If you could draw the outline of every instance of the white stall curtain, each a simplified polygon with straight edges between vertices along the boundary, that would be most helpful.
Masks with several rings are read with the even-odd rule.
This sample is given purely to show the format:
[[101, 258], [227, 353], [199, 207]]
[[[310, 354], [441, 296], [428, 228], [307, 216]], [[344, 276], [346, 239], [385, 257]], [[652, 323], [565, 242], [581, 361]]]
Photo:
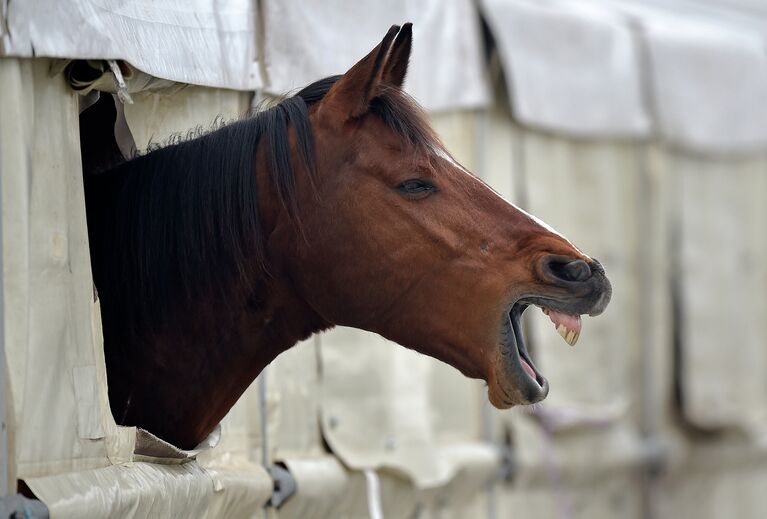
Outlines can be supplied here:
[[[109, 409], [99, 314], [90, 269], [78, 131], [78, 100], [61, 75], [51, 75], [51, 60], [0, 59], [0, 163], [2, 187], [4, 338], [9, 384], [10, 431], [14, 477], [24, 480], [56, 517], [112, 516], [127, 517], [167, 516], [190, 517], [246, 516], [261, 508], [272, 493], [272, 480], [260, 465], [247, 462], [237, 435], [231, 435], [201, 464], [183, 452], [158, 451], [134, 453], [151, 438], [142, 433], [137, 441], [136, 428], [116, 426]], [[237, 92], [197, 96], [194, 113], [237, 114], [242, 107]], [[149, 454], [157, 464], [137, 462]]]

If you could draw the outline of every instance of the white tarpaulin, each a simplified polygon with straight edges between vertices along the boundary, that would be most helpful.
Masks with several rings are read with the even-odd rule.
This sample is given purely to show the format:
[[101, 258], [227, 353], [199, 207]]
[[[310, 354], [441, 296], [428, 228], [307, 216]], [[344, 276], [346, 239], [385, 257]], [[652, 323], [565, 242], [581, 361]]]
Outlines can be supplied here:
[[[10, 393], [4, 396], [12, 412], [9, 422], [15, 478], [23, 479], [50, 510], [53, 517], [245, 517], [257, 514], [272, 492], [272, 481], [263, 467], [247, 462], [246, 449], [236, 435], [229, 435], [201, 464], [191, 456], [131, 427], [117, 427], [109, 410], [98, 304], [94, 297], [89, 258], [78, 131], [78, 102], [61, 75], [51, 75], [50, 60], [4, 58], [0, 60], [0, 175], [2, 190], [4, 329]], [[196, 98], [195, 112], [234, 115], [242, 108], [240, 92], [205, 96], [206, 92]], [[140, 111], [142, 98], [133, 107]], [[150, 459], [158, 464], [135, 462]]]
[[2, 185], [5, 344], [14, 416], [11, 421], [17, 473], [21, 478], [104, 466], [129, 459], [133, 449], [133, 428], [117, 428], [109, 412], [99, 318], [91, 279], [77, 122], [77, 98], [61, 76], [49, 77], [49, 60], [0, 59], [0, 178]]
[[481, 5], [498, 44], [511, 97], [513, 113], [520, 122], [546, 129], [562, 131], [576, 135], [605, 136], [643, 136], [649, 132], [650, 120], [642, 101], [639, 49], [628, 27], [609, 12], [576, 3], [538, 2], [527, 0], [484, 0]]
[[[543, 517], [566, 517], [564, 498], [587, 510], [582, 517], [631, 517], [640, 496], [634, 479], [626, 473], [641, 462], [642, 443], [635, 426], [640, 398], [630, 376], [640, 370], [639, 353], [642, 348], [639, 266], [645, 260], [639, 235], [640, 201], [643, 145], [639, 144], [575, 140], [518, 128], [514, 137], [514, 154], [518, 168], [514, 175], [522, 178], [527, 209], [567, 236], [577, 247], [601, 261], [615, 289], [606, 313], [596, 318], [584, 317], [581, 336], [575, 348], [569, 347], [555, 330], [549, 318], [533, 306], [526, 313], [525, 328], [534, 361], [551, 383], [549, 395], [533, 413], [510, 412], [502, 415], [519, 448], [516, 452], [519, 468], [516, 491], [503, 495], [504, 510], [535, 510]], [[616, 495], [623, 495], [621, 504], [613, 503]], [[580, 492], [572, 488], [576, 482], [584, 487]]]
[[708, 161], [676, 153], [667, 158], [666, 167], [675, 173], [673, 184], [676, 235], [675, 266], [680, 299], [680, 345], [682, 407], [685, 417], [697, 426], [705, 428], [738, 427], [762, 441], [767, 440], [767, 349], [764, 344], [767, 333], [767, 299], [764, 294], [767, 287], [767, 203], [767, 160], [766, 156], [729, 161]]
[[431, 487], [443, 484], [449, 480], [454, 470], [439, 454], [438, 446], [433, 441], [427, 381], [433, 360], [416, 354], [379, 337], [362, 331], [340, 328], [322, 336], [322, 418], [324, 435], [334, 452], [350, 467], [358, 469], [387, 467], [401, 472], [413, 479], [418, 486]]
[[693, 149], [708, 152], [748, 152], [767, 148], [767, 40], [754, 33], [702, 24], [694, 25], [679, 21], [672, 25], [648, 26], [647, 33], [649, 55], [652, 68], [651, 76], [659, 129], [668, 140]]
[[201, 467], [195, 460], [185, 464], [167, 465], [139, 462], [128, 465], [117, 465], [94, 470], [28, 480], [29, 486], [48, 507], [53, 518], [93, 518], [138, 519], [158, 517], [183, 519], [190, 518], [219, 518], [226, 517], [249, 518], [261, 517], [261, 509], [271, 495], [271, 481], [263, 470], [228, 470], [220, 473]]
[[0, 55], [27, 57], [39, 56], [72, 59], [121, 59], [154, 76], [179, 82], [233, 89], [252, 90], [261, 86], [256, 47], [257, 38], [255, 2], [248, 0], [178, 0], [125, 2], [117, 0], [35, 0], [10, 3], [4, 15], [6, 24], [0, 26], [1, 43]]
[[516, 119], [526, 125], [576, 136], [621, 137], [647, 137], [653, 130], [677, 145], [705, 153], [745, 153], [767, 148], [767, 16], [753, 7], [751, 16], [726, 3], [700, 5], [685, 1], [647, 2], [632, 0], [574, 2], [559, 0], [543, 3], [530, 0], [483, 0], [482, 6], [499, 47]]
[[379, 43], [391, 25], [413, 22], [413, 49], [405, 89], [429, 110], [444, 110], [485, 106], [489, 100], [482, 56], [478, 14], [470, 0], [396, 0], [392, 2], [330, 0], [321, 2], [266, 0], [264, 4], [264, 52], [268, 92], [279, 94], [304, 86], [320, 78], [344, 72]]
[[[634, 388], [628, 382], [628, 375], [637, 368], [634, 354], [641, 345], [640, 337], [638, 272], [642, 256], [640, 239], [636, 232], [640, 209], [638, 194], [642, 175], [641, 146], [629, 143], [581, 142], [522, 130], [519, 153], [524, 157], [524, 174], [528, 188], [528, 209], [559, 231], [583, 251], [602, 263], [613, 286], [617, 287], [604, 314], [596, 318], [584, 317], [582, 333], [577, 346], [571, 349], [555, 331], [549, 318], [535, 308], [529, 310], [535, 358], [552, 385], [544, 407], [562, 407], [583, 412], [585, 421], [607, 422], [601, 426], [610, 425], [621, 417], [619, 410], [627, 411]], [[587, 376], [597, 370], [599, 376]]]

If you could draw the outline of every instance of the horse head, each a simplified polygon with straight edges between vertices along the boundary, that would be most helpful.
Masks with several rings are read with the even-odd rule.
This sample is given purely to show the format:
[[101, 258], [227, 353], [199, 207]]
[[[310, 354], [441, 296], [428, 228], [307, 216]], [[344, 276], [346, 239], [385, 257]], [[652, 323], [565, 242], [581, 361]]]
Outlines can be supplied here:
[[393, 27], [380, 44], [342, 76], [322, 79], [267, 110], [194, 139], [156, 150], [84, 179], [92, 266], [101, 306], [111, 409], [118, 423], [142, 427], [179, 446], [190, 449], [204, 439], [269, 362], [301, 339], [337, 324], [371, 331], [452, 365], [467, 375], [488, 381], [490, 401], [499, 408], [539, 401], [547, 395], [548, 384], [531, 361], [520, 326], [521, 313], [531, 304], [543, 307], [568, 343], [574, 344], [580, 332], [580, 314], [600, 314], [610, 300], [610, 285], [600, 264], [537, 219], [507, 202], [453, 159], [429, 126], [421, 108], [402, 91], [411, 45], [411, 26]]
[[[574, 345], [581, 330], [580, 314], [599, 315], [610, 301], [611, 288], [602, 266], [537, 218], [512, 205], [454, 160], [428, 125], [424, 112], [401, 89], [407, 69], [412, 37], [410, 24], [390, 29], [381, 43], [343, 75], [329, 79], [321, 98], [314, 100], [308, 91], [298, 94], [309, 100], [309, 116], [316, 160], [312, 181], [298, 182], [295, 217], [301, 221], [301, 233], [277, 219], [268, 244], [270, 255], [282, 258], [282, 268], [299, 297], [328, 324], [351, 326], [372, 332], [452, 365], [468, 376], [488, 382], [490, 401], [498, 408], [537, 402], [546, 396], [549, 386], [530, 358], [520, 326], [521, 315], [530, 304], [543, 308], [567, 342]], [[287, 218], [289, 211], [273, 204], [272, 211]]]

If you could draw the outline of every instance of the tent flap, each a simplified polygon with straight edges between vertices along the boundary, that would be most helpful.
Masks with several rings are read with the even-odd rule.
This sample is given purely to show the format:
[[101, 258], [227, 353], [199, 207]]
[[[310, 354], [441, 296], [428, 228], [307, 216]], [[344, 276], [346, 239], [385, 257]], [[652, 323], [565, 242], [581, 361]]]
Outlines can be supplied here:
[[7, 16], [8, 29], [2, 38], [2, 52], [8, 56], [30, 57], [39, 56], [78, 59], [121, 59], [154, 76], [178, 82], [252, 91], [262, 85], [256, 55], [257, 36], [255, 3], [247, 0], [173, 0], [157, 3], [149, 1], [127, 2], [116, 0], [42, 0], [14, 3]]

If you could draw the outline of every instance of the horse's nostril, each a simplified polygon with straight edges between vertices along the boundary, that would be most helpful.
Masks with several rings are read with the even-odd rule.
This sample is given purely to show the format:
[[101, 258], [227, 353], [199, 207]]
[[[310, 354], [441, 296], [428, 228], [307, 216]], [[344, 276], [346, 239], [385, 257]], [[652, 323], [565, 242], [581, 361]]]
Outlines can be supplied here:
[[570, 281], [585, 281], [591, 277], [591, 269], [585, 261], [581, 260], [576, 260], [565, 264], [562, 269], [563, 277]]
[[592, 270], [589, 264], [583, 260], [572, 260], [559, 256], [548, 257], [548, 259], [545, 264], [550, 275], [559, 280], [569, 282], [582, 282], [591, 278], [592, 274]]

